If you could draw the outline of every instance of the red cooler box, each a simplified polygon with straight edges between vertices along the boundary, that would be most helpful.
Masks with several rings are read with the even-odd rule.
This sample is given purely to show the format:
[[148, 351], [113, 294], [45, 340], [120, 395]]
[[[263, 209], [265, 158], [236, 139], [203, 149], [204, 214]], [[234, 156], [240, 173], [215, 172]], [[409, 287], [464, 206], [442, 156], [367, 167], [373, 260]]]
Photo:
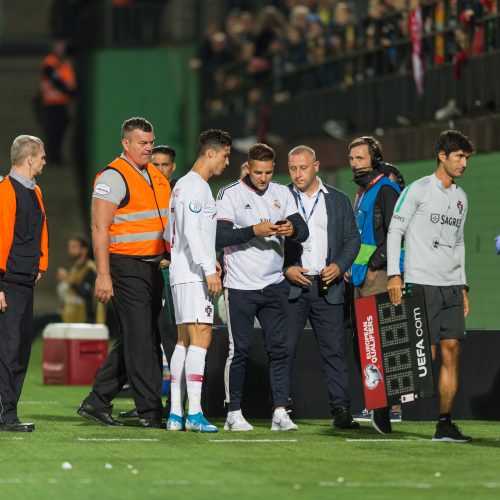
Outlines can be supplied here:
[[44, 384], [89, 385], [93, 383], [96, 372], [104, 362], [108, 354], [108, 346], [109, 334], [107, 326], [99, 324], [69, 323], [53, 323], [46, 326], [43, 333], [43, 349], [42, 360], [43, 380]]

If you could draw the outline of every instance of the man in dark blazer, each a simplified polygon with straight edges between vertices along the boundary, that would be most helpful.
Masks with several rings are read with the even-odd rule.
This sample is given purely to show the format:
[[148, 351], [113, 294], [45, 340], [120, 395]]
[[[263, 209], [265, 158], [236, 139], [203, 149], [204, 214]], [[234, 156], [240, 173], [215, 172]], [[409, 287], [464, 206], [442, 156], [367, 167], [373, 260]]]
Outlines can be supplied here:
[[345, 193], [323, 183], [317, 175], [319, 164], [313, 149], [302, 145], [291, 150], [288, 156], [288, 163], [292, 183], [289, 187], [295, 197], [299, 211], [308, 225], [310, 236], [303, 244], [285, 242], [284, 272], [291, 285], [289, 297], [289, 334], [290, 378], [293, 374], [293, 366], [302, 332], [309, 318], [315, 335], [322, 360], [324, 376], [328, 388], [331, 410], [334, 418], [333, 425], [338, 428], [355, 429], [360, 425], [353, 420], [350, 410], [350, 396], [348, 386], [348, 374], [345, 353], [343, 304], [344, 300], [344, 286], [343, 275], [350, 267], [359, 252], [360, 238], [349, 198]]

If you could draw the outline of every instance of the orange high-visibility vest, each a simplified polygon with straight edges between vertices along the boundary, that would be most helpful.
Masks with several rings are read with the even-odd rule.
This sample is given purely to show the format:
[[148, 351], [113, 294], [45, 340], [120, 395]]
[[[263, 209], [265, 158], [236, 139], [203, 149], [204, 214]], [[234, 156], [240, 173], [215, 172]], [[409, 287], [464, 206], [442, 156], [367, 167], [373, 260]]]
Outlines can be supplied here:
[[[14, 236], [14, 228], [16, 216], [17, 202], [15, 191], [8, 175], [0, 184], [0, 271], [5, 272], [8, 259]], [[41, 240], [39, 270], [46, 271], [48, 267], [48, 234], [47, 219], [42, 198], [42, 194], [40, 189], [36, 184], [35, 190], [44, 218]]]
[[[65, 84], [68, 89], [72, 91], [76, 89], [76, 79], [71, 63], [60, 60], [57, 56], [50, 54], [42, 62], [42, 70], [47, 67], [52, 67], [56, 73], [58, 78]], [[55, 87], [52, 81], [42, 72], [40, 84], [40, 90], [42, 97], [42, 106], [67, 105], [72, 96], [64, 92]]]
[[109, 253], [133, 256], [157, 256], [164, 253], [166, 249], [165, 241], [163, 235], [168, 219], [170, 188], [168, 181], [159, 170], [150, 163], [145, 167], [152, 182], [151, 187], [140, 173], [125, 160], [117, 157], [107, 168], [114, 169], [122, 175], [126, 185], [126, 197], [118, 207], [115, 214], [114, 219], [109, 229], [110, 239]]

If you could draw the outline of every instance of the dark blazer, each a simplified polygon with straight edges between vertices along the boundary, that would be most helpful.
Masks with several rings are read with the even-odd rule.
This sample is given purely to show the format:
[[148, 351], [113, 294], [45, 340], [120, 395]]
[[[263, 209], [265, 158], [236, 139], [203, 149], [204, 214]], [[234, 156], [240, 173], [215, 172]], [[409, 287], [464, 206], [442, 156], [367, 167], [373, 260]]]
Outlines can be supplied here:
[[[344, 300], [344, 284], [343, 275], [351, 266], [359, 252], [360, 246], [360, 235], [355, 220], [351, 202], [345, 193], [331, 186], [324, 184], [328, 192], [324, 194], [328, 220], [327, 228], [328, 236], [328, 246], [329, 264], [336, 263], [340, 270], [340, 275], [330, 286], [325, 299], [329, 304], [342, 304]], [[287, 238], [285, 242], [284, 268], [294, 265], [301, 266], [302, 245], [291, 241]], [[303, 287], [291, 284], [289, 299], [294, 299], [300, 296]], [[293, 184], [288, 185], [298, 204], [297, 195], [293, 189]]]

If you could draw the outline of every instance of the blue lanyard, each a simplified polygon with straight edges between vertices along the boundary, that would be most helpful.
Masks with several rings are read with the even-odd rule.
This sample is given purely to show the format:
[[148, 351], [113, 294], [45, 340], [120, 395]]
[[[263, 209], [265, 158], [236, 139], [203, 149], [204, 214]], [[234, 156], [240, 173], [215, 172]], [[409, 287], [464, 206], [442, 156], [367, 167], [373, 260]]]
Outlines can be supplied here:
[[297, 192], [297, 195], [304, 218], [307, 224], [308, 224], [315, 210], [320, 198], [320, 194], [322, 193], [321, 189], [320, 189], [317, 194], [316, 199], [310, 212], [308, 216], [307, 215], [305, 209], [305, 208], [301, 199], [301, 196], [299, 192]]

